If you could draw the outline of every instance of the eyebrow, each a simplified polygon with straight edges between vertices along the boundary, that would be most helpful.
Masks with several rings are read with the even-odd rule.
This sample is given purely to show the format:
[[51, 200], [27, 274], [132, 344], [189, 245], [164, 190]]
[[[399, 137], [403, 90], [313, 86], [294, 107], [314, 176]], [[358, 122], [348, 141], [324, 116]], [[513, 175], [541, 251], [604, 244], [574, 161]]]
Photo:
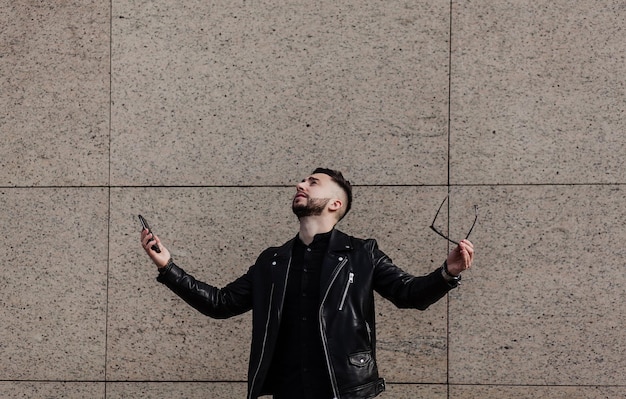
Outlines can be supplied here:
[[313, 181], [318, 182], [321, 180], [317, 178], [312, 176], [310, 176], [302, 180], [302, 182], [309, 181]]

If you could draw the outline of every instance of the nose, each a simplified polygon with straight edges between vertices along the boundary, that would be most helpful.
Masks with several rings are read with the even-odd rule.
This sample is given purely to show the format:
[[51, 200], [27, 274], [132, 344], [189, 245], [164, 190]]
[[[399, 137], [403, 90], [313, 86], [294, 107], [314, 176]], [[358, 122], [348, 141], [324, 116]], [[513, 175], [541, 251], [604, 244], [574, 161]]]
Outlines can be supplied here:
[[297, 192], [304, 191], [305, 187], [305, 181], [302, 181], [296, 184], [296, 186]]

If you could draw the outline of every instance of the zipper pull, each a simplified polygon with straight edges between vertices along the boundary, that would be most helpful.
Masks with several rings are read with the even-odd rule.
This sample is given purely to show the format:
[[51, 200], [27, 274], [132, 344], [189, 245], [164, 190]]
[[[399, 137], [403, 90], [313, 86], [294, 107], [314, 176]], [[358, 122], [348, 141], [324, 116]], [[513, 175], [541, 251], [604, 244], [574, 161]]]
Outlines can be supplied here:
[[345, 287], [341, 301], [338, 309], [339, 311], [343, 310], [343, 309], [348, 292], [350, 285], [353, 284], [354, 280], [354, 273], [350, 271], [348, 281]]

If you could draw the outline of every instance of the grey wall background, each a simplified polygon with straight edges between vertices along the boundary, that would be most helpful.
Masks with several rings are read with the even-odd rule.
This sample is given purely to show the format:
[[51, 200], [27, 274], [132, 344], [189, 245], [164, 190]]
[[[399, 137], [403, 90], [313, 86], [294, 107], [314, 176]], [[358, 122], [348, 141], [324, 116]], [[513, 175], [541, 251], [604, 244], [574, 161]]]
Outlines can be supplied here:
[[210, 320], [193, 311], [154, 281], [155, 272], [138, 244], [137, 213], [145, 215], [182, 266], [218, 286], [242, 274], [264, 247], [284, 242], [295, 234], [297, 224], [288, 207], [295, 183], [318, 165], [341, 169], [355, 184], [355, 207], [340, 227], [351, 234], [378, 238], [381, 247], [404, 269], [420, 275], [440, 265], [449, 247], [427, 228], [441, 200], [450, 192], [450, 207], [442, 219], [453, 237], [461, 237], [471, 222], [475, 203], [481, 216], [473, 235], [478, 259], [460, 288], [425, 312], [397, 310], [383, 300], [378, 300], [379, 364], [389, 386], [384, 398], [617, 398], [626, 396], [625, 209], [626, 3], [617, 0], [327, 1], [62, 0], [48, 1], [2, 1], [0, 16], [0, 239], [0, 398], [244, 398], [250, 327], [249, 315], [225, 321]]

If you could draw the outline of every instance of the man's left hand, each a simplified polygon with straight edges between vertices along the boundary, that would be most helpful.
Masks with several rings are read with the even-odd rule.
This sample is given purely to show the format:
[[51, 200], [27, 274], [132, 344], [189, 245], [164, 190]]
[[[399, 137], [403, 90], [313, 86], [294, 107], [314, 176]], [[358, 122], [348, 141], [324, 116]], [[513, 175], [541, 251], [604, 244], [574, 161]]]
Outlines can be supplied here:
[[460, 241], [459, 245], [452, 251], [449, 254], [447, 260], [447, 268], [449, 273], [454, 276], [458, 276], [464, 271], [470, 268], [472, 264], [474, 256], [474, 245], [467, 239]]

